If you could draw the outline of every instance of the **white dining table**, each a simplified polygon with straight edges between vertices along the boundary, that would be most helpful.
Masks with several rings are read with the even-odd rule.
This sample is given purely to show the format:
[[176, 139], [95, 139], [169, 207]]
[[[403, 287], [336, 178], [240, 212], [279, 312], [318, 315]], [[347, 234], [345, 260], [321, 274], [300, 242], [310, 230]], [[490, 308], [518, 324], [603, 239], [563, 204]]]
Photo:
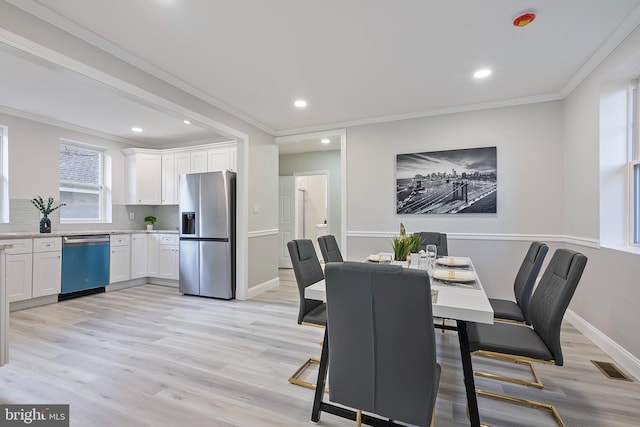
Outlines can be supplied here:
[[[468, 265], [463, 268], [467, 271], [473, 271], [475, 275], [475, 281], [466, 283], [451, 282], [434, 279], [430, 275], [431, 289], [438, 292], [433, 294], [432, 311], [434, 317], [440, 317], [456, 321], [456, 327], [435, 324], [435, 327], [457, 331], [460, 344], [460, 349], [469, 414], [470, 423], [471, 427], [479, 427], [480, 423], [472, 364], [466, 327], [466, 322], [493, 324], [494, 312], [475, 269], [470, 259], [463, 257], [456, 257], [457, 260], [462, 260]], [[329, 341], [325, 335], [324, 341], [312, 414], [312, 421], [319, 422], [320, 410], [340, 415], [345, 411], [337, 409], [331, 404], [322, 402], [324, 387], [319, 384], [325, 384], [328, 353], [326, 346]], [[325, 281], [321, 280], [305, 288], [305, 298], [319, 300], [326, 302], [326, 292]], [[461, 267], [450, 267], [446, 265], [438, 265], [434, 268], [450, 269], [454, 270]]]

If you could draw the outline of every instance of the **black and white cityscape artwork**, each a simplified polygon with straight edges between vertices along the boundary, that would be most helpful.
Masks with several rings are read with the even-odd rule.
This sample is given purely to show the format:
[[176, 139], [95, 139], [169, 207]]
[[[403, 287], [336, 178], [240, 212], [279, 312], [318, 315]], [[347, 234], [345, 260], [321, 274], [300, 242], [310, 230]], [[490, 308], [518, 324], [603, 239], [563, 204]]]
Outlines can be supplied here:
[[397, 155], [396, 168], [397, 214], [485, 213], [497, 213], [497, 147], [478, 148], [438, 151]]

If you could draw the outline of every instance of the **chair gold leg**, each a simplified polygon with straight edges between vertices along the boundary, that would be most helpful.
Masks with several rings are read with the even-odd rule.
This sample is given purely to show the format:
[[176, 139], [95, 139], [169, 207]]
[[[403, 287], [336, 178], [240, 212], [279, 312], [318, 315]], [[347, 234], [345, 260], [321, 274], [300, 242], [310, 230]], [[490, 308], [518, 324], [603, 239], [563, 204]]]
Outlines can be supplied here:
[[474, 371], [474, 374], [481, 377], [503, 381], [526, 386], [534, 387], [540, 389], [544, 388], [544, 386], [533, 362], [529, 360], [526, 360], [515, 357], [509, 357], [504, 355], [488, 352], [478, 351], [473, 353], [473, 355], [499, 359], [513, 362], [524, 365], [528, 365], [534, 378], [534, 381], [530, 381], [517, 378], [499, 375], [481, 371]]
[[362, 411], [358, 409], [356, 412], [356, 425], [357, 427], [361, 427], [362, 421]]
[[[307, 361], [300, 366], [288, 379], [289, 383], [316, 390], [316, 384], [306, 381], [299, 379], [300, 375], [308, 368], [316, 364], [320, 364], [320, 359], [313, 357], [309, 357]], [[325, 393], [330, 390], [325, 386]]]
[[432, 417], [430, 425], [430, 427], [435, 427], [435, 408], [432, 413]]
[[512, 403], [528, 406], [538, 409], [544, 409], [550, 411], [557, 423], [561, 427], [566, 427], [566, 426], [555, 406], [549, 404], [523, 399], [513, 397], [491, 392], [482, 390], [477, 390], [478, 395], [492, 398], [506, 401]]

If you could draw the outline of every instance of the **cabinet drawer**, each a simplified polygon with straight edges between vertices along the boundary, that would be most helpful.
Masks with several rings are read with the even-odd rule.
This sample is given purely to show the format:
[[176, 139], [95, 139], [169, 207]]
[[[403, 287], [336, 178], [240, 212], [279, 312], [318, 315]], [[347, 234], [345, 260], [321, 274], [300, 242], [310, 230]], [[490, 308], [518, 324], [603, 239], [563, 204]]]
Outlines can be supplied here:
[[33, 243], [32, 239], [11, 239], [9, 240], [1, 240], [0, 243], [3, 244], [12, 245], [12, 247], [5, 250], [6, 254], [21, 254], [32, 253]]
[[114, 247], [115, 246], [126, 246], [130, 244], [130, 235], [111, 235], [110, 238], [110, 246]]
[[34, 238], [33, 241], [33, 252], [36, 253], [43, 252], [60, 251], [62, 248], [62, 243], [61, 238]]
[[158, 240], [160, 244], [175, 244], [177, 245], [179, 240], [179, 236], [176, 234], [158, 234]]

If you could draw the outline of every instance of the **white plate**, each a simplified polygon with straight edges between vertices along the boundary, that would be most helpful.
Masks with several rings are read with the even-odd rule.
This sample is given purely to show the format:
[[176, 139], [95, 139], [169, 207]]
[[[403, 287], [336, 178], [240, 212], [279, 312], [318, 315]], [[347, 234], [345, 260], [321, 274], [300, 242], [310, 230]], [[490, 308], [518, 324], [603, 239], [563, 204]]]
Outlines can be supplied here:
[[440, 265], [449, 266], [465, 266], [469, 265], [469, 259], [465, 258], [451, 257], [441, 257], [436, 259], [436, 263]]
[[433, 274], [433, 278], [439, 280], [445, 281], [460, 282], [470, 282], [476, 280], [475, 272], [471, 271], [450, 270], [442, 269], [434, 269]]

